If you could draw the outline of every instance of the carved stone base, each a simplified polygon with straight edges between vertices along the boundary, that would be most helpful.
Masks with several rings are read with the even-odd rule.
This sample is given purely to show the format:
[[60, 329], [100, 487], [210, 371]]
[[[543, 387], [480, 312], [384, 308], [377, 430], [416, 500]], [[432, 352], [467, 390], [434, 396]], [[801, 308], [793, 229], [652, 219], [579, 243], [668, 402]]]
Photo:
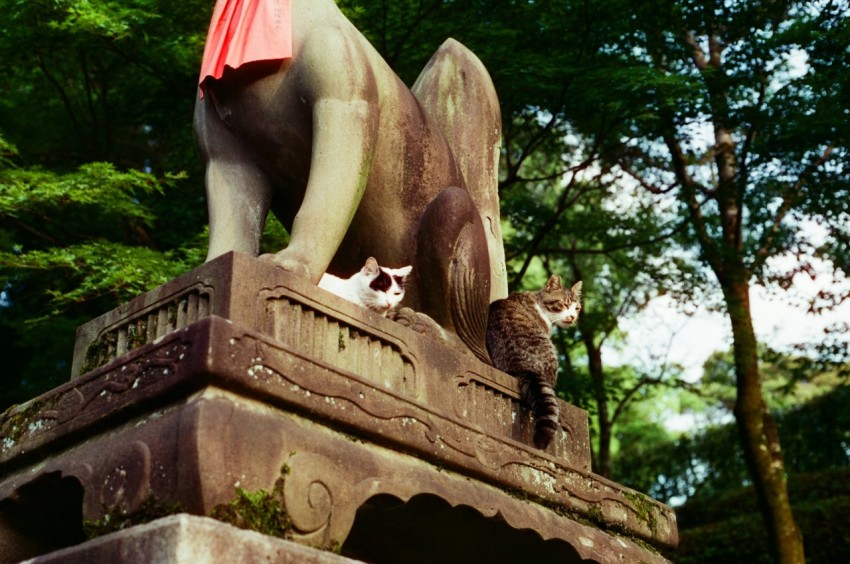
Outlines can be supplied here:
[[520, 404], [515, 380], [472, 357], [338, 298], [256, 259], [229, 253], [80, 328], [74, 366], [83, 372], [66, 384], [4, 414], [0, 420], [0, 556], [0, 561], [13, 561], [84, 541], [83, 522], [90, 533], [116, 523], [131, 525], [176, 511], [200, 515], [232, 515], [239, 501], [264, 499], [286, 511], [277, 534], [310, 546], [342, 550], [343, 555], [375, 561], [481, 561], [518, 560], [530, 551], [563, 562], [666, 562], [656, 551], [676, 547], [675, 516], [668, 507], [589, 472], [587, 413], [562, 403], [562, 429], [546, 452], [532, 447], [530, 416]]

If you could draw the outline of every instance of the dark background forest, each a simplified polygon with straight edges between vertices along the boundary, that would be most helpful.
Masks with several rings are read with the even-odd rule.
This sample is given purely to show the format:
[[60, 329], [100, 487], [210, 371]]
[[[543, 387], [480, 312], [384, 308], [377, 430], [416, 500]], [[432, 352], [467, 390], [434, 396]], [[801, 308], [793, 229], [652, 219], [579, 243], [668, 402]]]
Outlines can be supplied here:
[[[846, 321], [827, 326], [817, 339], [781, 347], [755, 336], [750, 296], [756, 285], [785, 301], [801, 278], [833, 280], [808, 301], [806, 315], [818, 316], [841, 307], [850, 296], [850, 169], [847, 164], [850, 119], [850, 3], [843, 1], [731, 1], [338, 0], [339, 5], [409, 86], [444, 39], [452, 36], [476, 52], [491, 73], [502, 107], [503, 141], [499, 188], [511, 290], [538, 288], [550, 272], [583, 282], [584, 308], [579, 325], [554, 336], [562, 359], [558, 394], [588, 411], [592, 427], [594, 471], [676, 506], [681, 538], [674, 562], [850, 562], [850, 395]], [[213, 4], [212, 0], [0, 0], [5, 16], [0, 28], [0, 307], [0, 410], [28, 400], [68, 380], [76, 326], [202, 263], [206, 251], [206, 209], [202, 171], [191, 128], [199, 65]], [[633, 364], [610, 362], [629, 339], [624, 327], [659, 296], [669, 299], [685, 313], [701, 309], [722, 313], [731, 327], [730, 346], [711, 355], [697, 380], [663, 357]], [[276, 221], [269, 220], [263, 245], [268, 252], [282, 248], [288, 235]], [[697, 422], [686, 431], [673, 431], [664, 421], [685, 413]]]

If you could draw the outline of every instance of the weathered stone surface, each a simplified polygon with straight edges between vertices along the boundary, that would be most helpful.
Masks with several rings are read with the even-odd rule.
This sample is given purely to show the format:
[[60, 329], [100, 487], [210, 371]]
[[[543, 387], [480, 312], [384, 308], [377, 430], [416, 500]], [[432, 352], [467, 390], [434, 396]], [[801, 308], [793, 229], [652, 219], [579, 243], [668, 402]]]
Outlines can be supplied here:
[[184, 514], [178, 514], [97, 538], [88, 542], [28, 560], [29, 564], [120, 563], [208, 564], [264, 562], [279, 564], [338, 564], [353, 563], [357, 561], [328, 552], [250, 531], [239, 529], [212, 519]]
[[[233, 252], [202, 266], [80, 327], [73, 366], [91, 369], [108, 364], [127, 349], [115, 343], [161, 344], [163, 337], [211, 315], [231, 320], [234, 328], [249, 329], [257, 333], [244, 339], [260, 341], [274, 358], [292, 352], [305, 357], [303, 371], [318, 370], [339, 374], [346, 383], [351, 375], [368, 383], [382, 394], [395, 394], [425, 411], [432, 409], [489, 433], [530, 445], [531, 422], [524, 410], [520, 411], [515, 379], [476, 360], [471, 354], [451, 349], [318, 288], [298, 276], [289, 274], [264, 262]], [[590, 470], [590, 458], [586, 412], [562, 403], [562, 430], [546, 453], [580, 470]], [[155, 362], [145, 354], [143, 367], [124, 363], [122, 375], [150, 369], [152, 362], [172, 375], [184, 351], [162, 351], [161, 346], [149, 350], [158, 351]], [[312, 375], [300, 384], [308, 389], [318, 377]], [[188, 343], [173, 346], [188, 347]]]
[[495, 90], [484, 64], [457, 41], [448, 38], [432, 57], [411, 89], [416, 98], [444, 134], [466, 182], [466, 186], [481, 215], [486, 234], [490, 266], [490, 302], [507, 296], [508, 288], [499, 212], [498, 175], [501, 144], [501, 112]]
[[[490, 77], [480, 60], [459, 42], [448, 39], [435, 54], [411, 91], [331, 0], [292, 0], [292, 59], [251, 62], [225, 71], [219, 79], [204, 82], [208, 95], [195, 101], [195, 135], [204, 164], [210, 222], [209, 260], [232, 250], [256, 256], [267, 212], [274, 212], [291, 235], [287, 247], [265, 258], [316, 283], [325, 271], [346, 277], [356, 272], [370, 255], [390, 267], [414, 265], [407, 287], [407, 304], [439, 321], [484, 359], [483, 331], [476, 331], [476, 320], [485, 317], [490, 301], [507, 295], [507, 281], [499, 219], [497, 175], [501, 122], [497, 97]], [[463, 213], [435, 229], [421, 218], [427, 213], [450, 217], [459, 208]], [[465, 199], [465, 206], [444, 206], [443, 194], [449, 189]]]
[[[519, 404], [516, 380], [473, 358], [325, 292], [306, 281], [256, 259], [229, 253], [80, 328], [77, 352], [93, 370], [28, 403], [6, 412], [0, 420], [0, 543], [39, 547], [43, 539], [82, 520], [96, 521], [169, 508], [203, 516], [235, 499], [237, 489], [270, 491], [281, 482], [281, 501], [292, 521], [291, 538], [310, 545], [332, 547], [351, 537], [351, 553], [368, 560], [364, 547], [383, 546], [389, 559], [404, 557], [404, 547], [388, 538], [415, 538], [403, 523], [460, 520], [521, 546], [543, 543], [566, 561], [665, 561], [646, 546], [664, 549], [677, 544], [675, 517], [669, 508], [590, 472], [587, 417], [584, 411], [562, 403], [562, 428], [546, 452], [531, 447], [531, 417]], [[53, 525], [31, 527], [47, 509], [57, 516]], [[41, 501], [48, 493], [61, 502], [50, 508]], [[118, 356], [121, 341], [139, 346]], [[83, 540], [72, 535], [61, 547]]]

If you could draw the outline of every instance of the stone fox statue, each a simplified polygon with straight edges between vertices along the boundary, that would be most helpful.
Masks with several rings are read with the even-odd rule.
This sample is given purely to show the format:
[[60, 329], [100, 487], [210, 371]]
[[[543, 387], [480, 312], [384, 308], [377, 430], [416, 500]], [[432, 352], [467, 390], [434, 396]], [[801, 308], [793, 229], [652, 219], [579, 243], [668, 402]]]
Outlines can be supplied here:
[[316, 284], [325, 272], [344, 276], [359, 269], [370, 255], [385, 264], [414, 264], [413, 273], [407, 285], [405, 302], [416, 311], [427, 314], [448, 331], [456, 334], [480, 359], [488, 360], [483, 341], [489, 302], [508, 295], [496, 187], [500, 137], [500, 113], [493, 85], [481, 62], [461, 44], [449, 38], [433, 56], [412, 89], [408, 89], [331, 0], [291, 0], [291, 59], [263, 60], [225, 69], [220, 78], [202, 79], [194, 117], [195, 134], [205, 165], [210, 222], [209, 259], [233, 250], [256, 256], [267, 213], [273, 211], [292, 237], [288, 247], [266, 258], [281, 268], [305, 276]]

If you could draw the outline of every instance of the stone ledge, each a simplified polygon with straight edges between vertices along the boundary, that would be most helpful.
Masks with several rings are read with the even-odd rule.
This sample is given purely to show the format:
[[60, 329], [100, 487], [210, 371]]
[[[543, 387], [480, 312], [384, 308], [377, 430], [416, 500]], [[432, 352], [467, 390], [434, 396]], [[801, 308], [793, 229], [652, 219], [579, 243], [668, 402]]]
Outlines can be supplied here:
[[339, 564], [354, 563], [358, 561], [289, 541], [237, 528], [209, 518], [182, 514], [178, 514], [109, 534], [73, 547], [63, 549], [25, 561], [31, 564], [61, 564], [105, 562], [142, 563], [156, 562], [175, 564], [218, 564], [226, 562], [266, 562], [280, 564]]
[[[366, 441], [221, 388], [208, 387], [191, 395], [183, 404], [172, 405], [92, 438], [3, 480], [0, 495], [6, 511], [19, 508], [45, 523], [23, 540], [33, 547], [41, 537], [55, 534], [39, 516], [73, 512], [74, 496], [56, 494], [65, 491], [79, 491], [82, 516], [89, 521], [120, 523], [122, 519], [143, 520], [146, 514], [160, 514], [166, 506], [198, 515], [209, 515], [221, 507], [228, 507], [238, 497], [237, 488], [250, 492], [271, 492], [292, 523], [286, 534], [301, 544], [331, 548], [345, 544], [352, 533], [361, 558], [370, 559], [369, 545], [394, 555], [417, 533], [417, 523], [425, 523], [440, 537], [458, 532], [441, 529], [445, 520], [467, 531], [491, 531], [498, 538], [467, 538], [466, 555], [481, 543], [543, 551], [565, 562], [632, 562], [663, 563], [667, 560], [625, 535], [615, 533], [574, 515], [530, 501], [522, 492], [477, 480], [410, 455]], [[358, 516], [366, 507], [373, 526], [358, 526]], [[388, 508], [373, 509], [388, 497], [399, 502]], [[402, 523], [410, 523], [401, 534], [396, 534]], [[54, 526], [73, 525], [57, 521]], [[364, 528], [372, 532], [362, 538]]]

